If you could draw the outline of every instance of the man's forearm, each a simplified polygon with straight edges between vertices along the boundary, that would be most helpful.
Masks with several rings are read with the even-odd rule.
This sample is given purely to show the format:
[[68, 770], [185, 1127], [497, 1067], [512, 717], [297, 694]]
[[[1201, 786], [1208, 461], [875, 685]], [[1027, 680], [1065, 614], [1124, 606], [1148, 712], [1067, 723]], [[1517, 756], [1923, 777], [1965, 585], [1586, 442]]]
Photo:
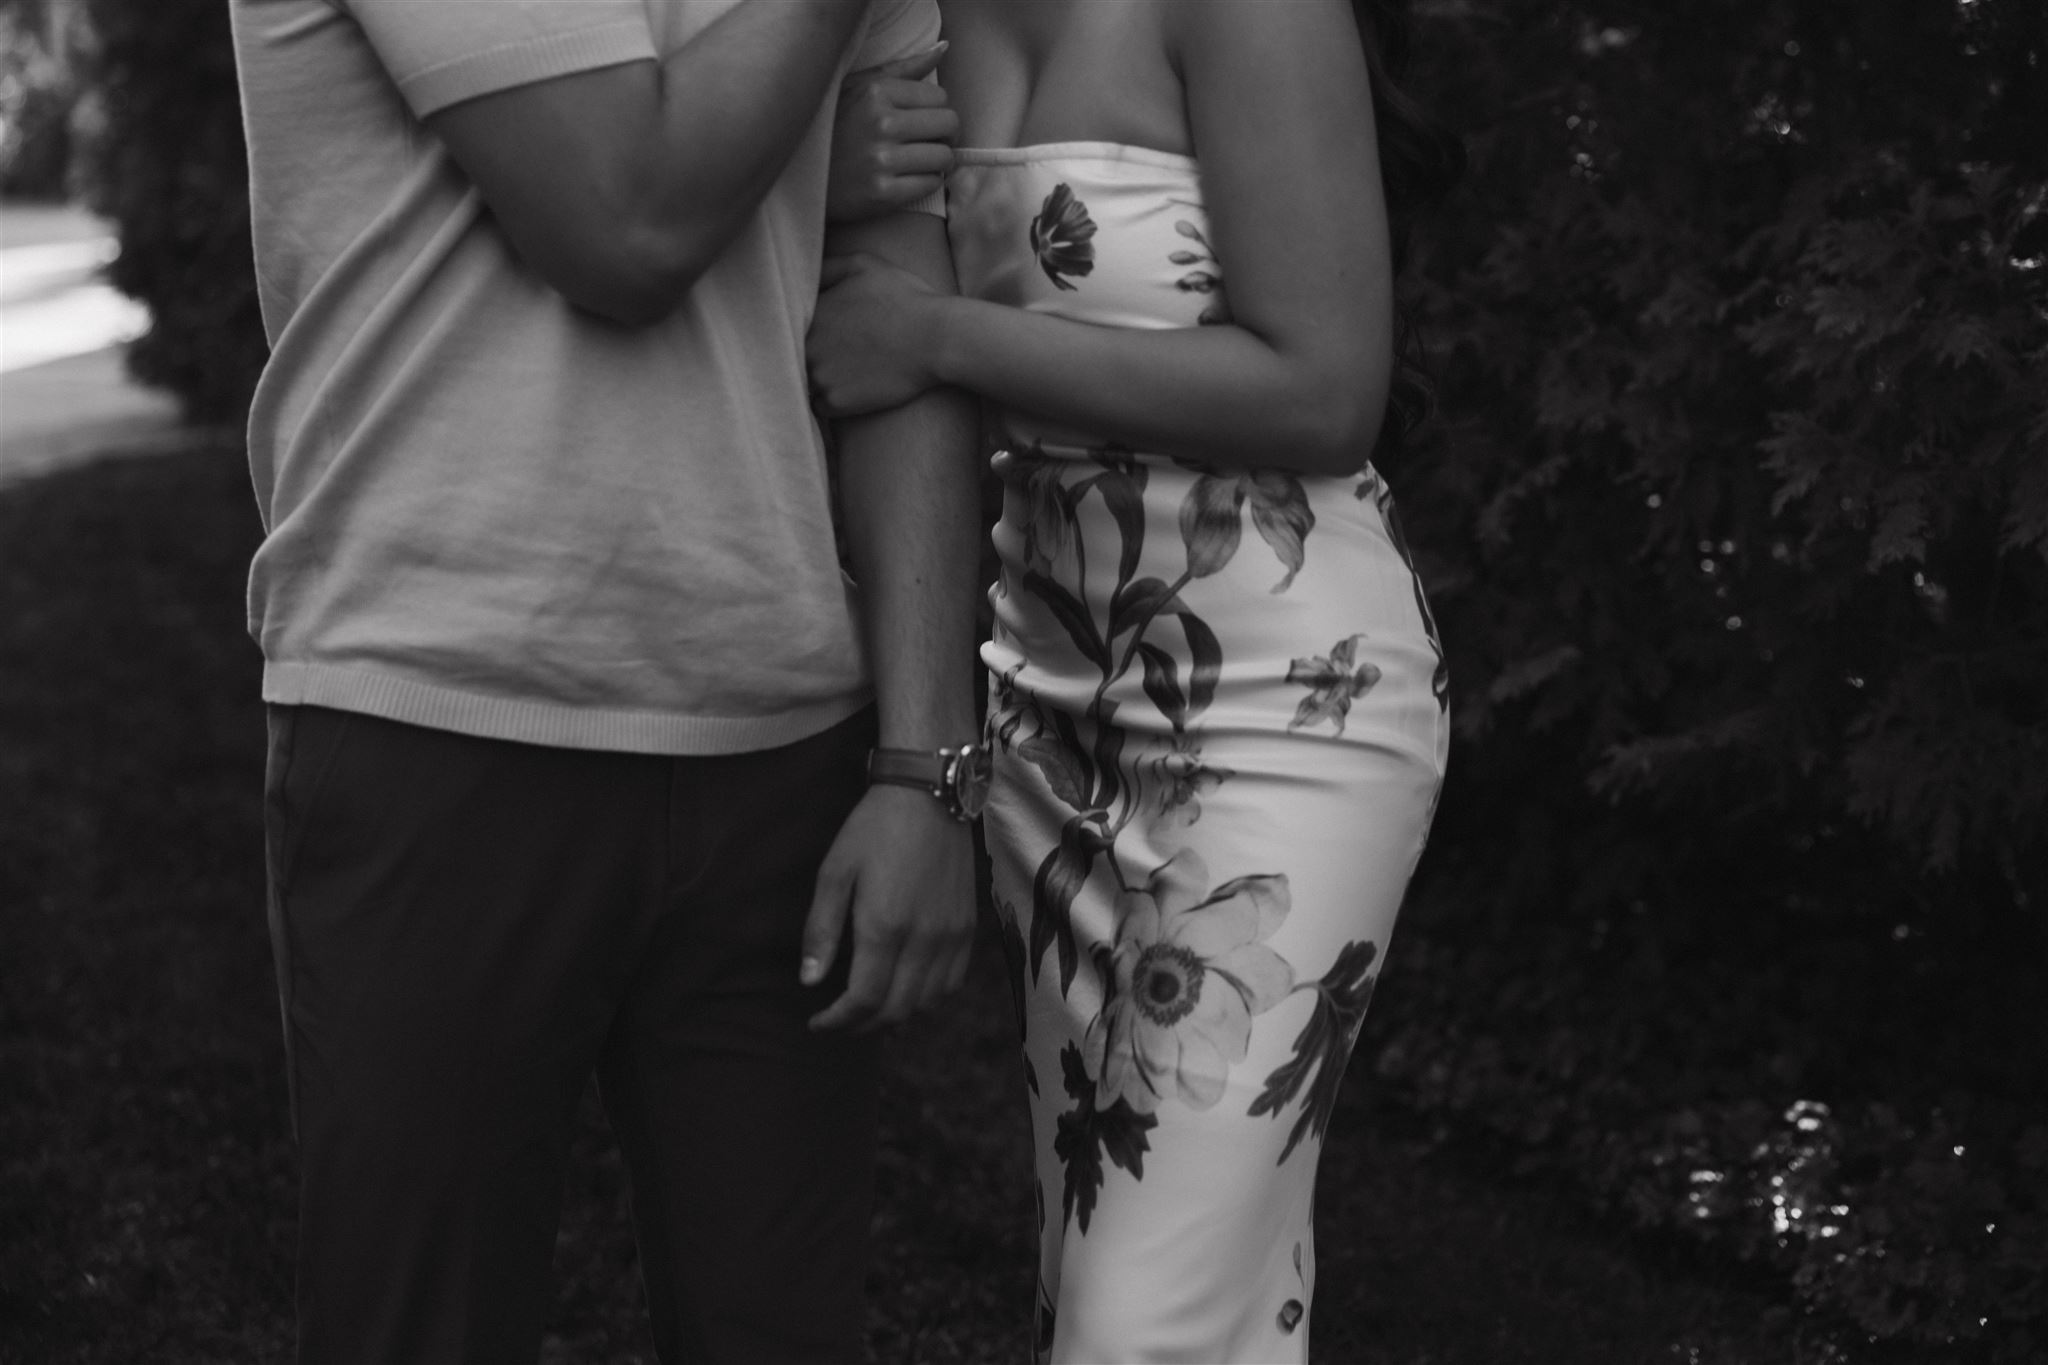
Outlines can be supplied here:
[[667, 315], [749, 220], [822, 110], [869, 0], [744, 0], [660, 62], [634, 62], [523, 86], [449, 107], [428, 122], [478, 187], [516, 251], [547, 283], [580, 307], [628, 325], [644, 325]]
[[643, 146], [646, 213], [682, 239], [684, 253], [707, 265], [718, 256], [771, 187], [831, 93], [845, 53], [860, 24], [869, 0], [745, 0], [661, 63], [658, 127]]
[[[850, 553], [861, 588], [864, 632], [877, 686], [882, 746], [925, 749], [955, 745], [973, 737], [975, 574], [979, 556], [978, 483], [975, 464], [976, 418], [972, 401], [955, 391], [935, 390], [893, 411], [841, 422], [839, 429], [842, 495]], [[925, 215], [903, 214], [835, 231], [833, 250], [862, 250], [885, 256], [949, 292], [955, 287], [942, 221]]]

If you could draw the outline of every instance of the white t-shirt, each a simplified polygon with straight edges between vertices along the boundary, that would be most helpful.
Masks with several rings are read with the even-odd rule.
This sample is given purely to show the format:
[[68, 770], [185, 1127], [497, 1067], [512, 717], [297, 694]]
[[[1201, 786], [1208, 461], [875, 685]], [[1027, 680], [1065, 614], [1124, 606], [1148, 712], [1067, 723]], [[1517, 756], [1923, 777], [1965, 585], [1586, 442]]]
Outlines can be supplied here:
[[[808, 405], [802, 345], [814, 304], [823, 239], [831, 96], [760, 209], [672, 316], [648, 330], [623, 330], [578, 312], [515, 259], [476, 191], [420, 120], [436, 110], [495, 90], [676, 51], [738, 0], [233, 0], [233, 17], [249, 142], [257, 271], [272, 355], [251, 412], [249, 461], [267, 536], [251, 568], [250, 629], [264, 651], [266, 700], [331, 706], [464, 733], [569, 747], [684, 754], [761, 750], [802, 739], [851, 715], [870, 699], [853, 594], [835, 553], [822, 442]], [[938, 39], [935, 0], [875, 0], [847, 69], [910, 56]]]

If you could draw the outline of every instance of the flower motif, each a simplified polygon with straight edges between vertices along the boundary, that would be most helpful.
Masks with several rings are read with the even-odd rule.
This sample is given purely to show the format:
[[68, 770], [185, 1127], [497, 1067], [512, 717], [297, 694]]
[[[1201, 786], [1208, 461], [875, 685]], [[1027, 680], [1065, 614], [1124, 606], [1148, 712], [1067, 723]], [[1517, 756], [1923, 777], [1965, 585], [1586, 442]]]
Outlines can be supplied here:
[[1042, 573], [1049, 573], [1068, 545], [1077, 519], [1063, 478], [1069, 463], [1045, 456], [1036, 445], [1022, 452], [999, 452], [992, 462], [993, 471], [1021, 502], [1025, 565]]
[[1246, 1056], [1253, 1017], [1273, 1007], [1294, 987], [1294, 969], [1265, 943], [1291, 909], [1288, 882], [1283, 874], [1242, 877], [1209, 891], [1207, 867], [1195, 852], [1185, 849], [1154, 871], [1145, 889], [1124, 890], [1117, 899], [1118, 929], [1103, 966], [1104, 1004], [1083, 1038], [1088, 1069], [1096, 1078], [1098, 1107], [1124, 1100], [1138, 1113], [1152, 1113], [1162, 1100], [1177, 1097], [1196, 1110], [1212, 1107], [1222, 1095], [1228, 1069]]
[[1028, 697], [1020, 698], [1015, 682], [1024, 665], [1019, 663], [1006, 670], [992, 674], [990, 680], [989, 713], [985, 728], [985, 736], [992, 747], [1004, 753], [1011, 751], [1018, 731], [1025, 721], [1033, 716], [1034, 706]]
[[1328, 720], [1334, 723], [1336, 733], [1341, 737], [1352, 701], [1364, 695], [1381, 679], [1381, 670], [1370, 662], [1354, 662], [1358, 648], [1367, 637], [1360, 633], [1338, 642], [1328, 655], [1292, 659], [1286, 682], [1310, 687], [1310, 695], [1302, 700], [1288, 729], [1306, 728]]
[[1087, 277], [1094, 269], [1094, 249], [1091, 242], [1098, 230], [1084, 203], [1075, 197], [1069, 185], [1061, 182], [1047, 197], [1029, 230], [1030, 243], [1045, 274], [1059, 290], [1074, 291], [1076, 286], [1067, 282], [1066, 276]]
[[1176, 266], [1194, 267], [1176, 281], [1176, 287], [1183, 292], [1206, 296], [1209, 300], [1197, 319], [1200, 325], [1216, 325], [1230, 322], [1231, 314], [1224, 296], [1219, 260], [1205, 234], [1194, 222], [1178, 219], [1173, 226], [1180, 236], [1196, 244], [1199, 250], [1183, 248], [1170, 252], [1169, 261]]
[[1197, 735], [1182, 731], [1174, 734], [1168, 744], [1138, 761], [1148, 790], [1158, 794], [1160, 815], [1171, 828], [1182, 829], [1190, 827], [1200, 819], [1202, 811], [1200, 798], [1214, 792], [1235, 773], [1225, 767], [1204, 765]]

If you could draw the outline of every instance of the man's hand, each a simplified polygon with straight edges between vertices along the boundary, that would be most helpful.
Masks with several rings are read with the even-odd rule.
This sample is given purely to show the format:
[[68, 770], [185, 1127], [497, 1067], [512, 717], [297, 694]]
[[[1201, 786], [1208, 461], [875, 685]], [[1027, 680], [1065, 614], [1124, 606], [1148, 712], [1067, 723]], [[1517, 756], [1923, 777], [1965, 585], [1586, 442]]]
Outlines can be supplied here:
[[941, 42], [926, 52], [850, 74], [842, 84], [834, 126], [827, 206], [828, 222], [855, 222], [914, 205], [937, 191], [954, 163], [952, 148], [961, 126], [943, 88], [923, 79], [936, 69], [947, 44]]
[[911, 788], [875, 785], [849, 815], [821, 867], [804, 933], [800, 979], [809, 986], [825, 978], [851, 925], [852, 961], [847, 989], [810, 1023], [813, 1029], [851, 1028], [859, 1032], [901, 1021], [956, 989], [965, 978], [975, 926], [972, 846], [968, 827], [948, 816], [936, 800]]

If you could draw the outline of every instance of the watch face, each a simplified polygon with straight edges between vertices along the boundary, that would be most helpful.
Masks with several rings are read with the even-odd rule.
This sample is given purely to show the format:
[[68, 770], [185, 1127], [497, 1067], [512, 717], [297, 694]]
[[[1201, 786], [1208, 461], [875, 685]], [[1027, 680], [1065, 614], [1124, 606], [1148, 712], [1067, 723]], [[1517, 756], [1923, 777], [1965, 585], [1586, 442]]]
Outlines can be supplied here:
[[968, 818], [979, 818], [986, 805], [991, 778], [992, 762], [989, 750], [984, 746], [977, 744], [963, 747], [954, 763], [953, 790], [962, 814]]

